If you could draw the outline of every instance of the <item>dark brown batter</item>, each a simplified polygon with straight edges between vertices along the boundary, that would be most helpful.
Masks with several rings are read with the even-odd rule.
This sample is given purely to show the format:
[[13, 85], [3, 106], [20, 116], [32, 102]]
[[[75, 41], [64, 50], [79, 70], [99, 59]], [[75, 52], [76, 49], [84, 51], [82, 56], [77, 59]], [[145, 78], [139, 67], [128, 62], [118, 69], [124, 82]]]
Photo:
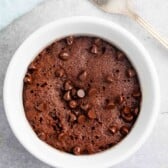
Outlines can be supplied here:
[[123, 139], [130, 131], [138, 115], [141, 101], [141, 93], [137, 75], [136, 72], [123, 52], [118, 49], [107, 42], [99, 38], [89, 37], [75, 37], [71, 36], [55, 42], [42, 51], [33, 61], [29, 66], [24, 81], [23, 96], [23, 100], [26, 116], [33, 129], [41, 140], [60, 150], [77, 155], [82, 154], [90, 154], [99, 152], [109, 148], [115, 145]]

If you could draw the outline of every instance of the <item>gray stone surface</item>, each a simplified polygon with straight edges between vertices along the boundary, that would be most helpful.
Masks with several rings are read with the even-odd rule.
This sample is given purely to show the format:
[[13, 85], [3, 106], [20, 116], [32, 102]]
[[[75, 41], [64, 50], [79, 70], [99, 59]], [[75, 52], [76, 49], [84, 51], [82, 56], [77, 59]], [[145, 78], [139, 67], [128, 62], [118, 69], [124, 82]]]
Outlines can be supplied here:
[[[6, 70], [9, 62], [11, 58], [15, 51], [19, 46], [26, 38], [29, 35], [35, 30], [41, 26], [47, 23], [60, 18], [68, 16], [79, 15], [85, 15], [102, 17], [117, 23], [129, 30], [133, 34], [142, 42], [149, 52], [155, 64], [159, 77], [160, 81], [161, 93], [161, 108], [157, 123], [154, 130], [152, 134], [145, 144], [142, 146], [138, 152], [122, 163], [114, 167], [117, 168], [168, 168], [168, 136], [167, 132], [168, 128], [168, 80], [167, 76], [168, 72], [168, 51], [163, 47], [156, 41], [138, 25], [131, 20], [123, 16], [115, 15], [111, 15], [100, 11], [90, 4], [90, 2], [86, 0], [48, 0], [41, 4], [30, 12], [15, 21], [10, 25], [6, 28], [0, 32], [0, 168], [49, 168], [50, 166], [46, 165], [29, 154], [17, 140], [9, 127], [5, 114], [3, 106], [3, 83]], [[168, 25], [168, 23], [164, 24]]]

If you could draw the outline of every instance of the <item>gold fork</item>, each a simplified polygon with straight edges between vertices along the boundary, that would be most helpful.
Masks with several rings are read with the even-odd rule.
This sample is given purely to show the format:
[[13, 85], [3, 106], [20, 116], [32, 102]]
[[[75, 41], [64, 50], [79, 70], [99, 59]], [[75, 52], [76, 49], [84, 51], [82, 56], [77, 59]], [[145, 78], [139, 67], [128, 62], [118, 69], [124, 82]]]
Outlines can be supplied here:
[[168, 49], [168, 40], [163, 37], [155, 30], [154, 29], [150, 24], [141, 17], [133, 10], [132, 1], [133, 0], [89, 0], [99, 8], [104, 11], [109, 13], [113, 13], [125, 15], [131, 18], [141, 25], [144, 28], [156, 39], [165, 47]]

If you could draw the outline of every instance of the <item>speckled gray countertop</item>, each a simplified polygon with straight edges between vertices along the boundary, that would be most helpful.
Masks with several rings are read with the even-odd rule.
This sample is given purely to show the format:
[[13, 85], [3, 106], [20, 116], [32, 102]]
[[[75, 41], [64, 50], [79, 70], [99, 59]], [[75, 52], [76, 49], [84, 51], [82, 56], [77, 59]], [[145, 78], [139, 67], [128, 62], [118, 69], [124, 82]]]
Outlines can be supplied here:
[[[23, 148], [23, 147], [17, 140], [9, 127], [5, 114], [3, 106], [3, 83], [6, 70], [9, 62], [11, 58], [15, 51], [22, 42], [35, 30], [41, 26], [56, 19], [68, 16], [84, 15], [95, 16], [101, 17], [115, 22], [129, 30], [133, 34], [142, 42], [149, 52], [153, 60], [157, 70], [159, 77], [160, 81], [161, 93], [161, 108], [159, 116], [155, 127], [150, 137], [142, 147], [132, 156], [127, 160], [114, 167], [117, 168], [168, 168], [168, 98], [168, 50], [165, 49], [138, 25], [129, 19], [123, 16], [113, 15], [107, 14], [100, 11], [93, 6], [89, 1], [85, 0], [48, 0], [41, 4], [37, 7], [27, 14], [18, 19], [6, 28], [0, 32], [0, 168], [47, 168], [51, 167], [43, 163], [35, 158]], [[168, 21], [166, 24], [168, 27]]]

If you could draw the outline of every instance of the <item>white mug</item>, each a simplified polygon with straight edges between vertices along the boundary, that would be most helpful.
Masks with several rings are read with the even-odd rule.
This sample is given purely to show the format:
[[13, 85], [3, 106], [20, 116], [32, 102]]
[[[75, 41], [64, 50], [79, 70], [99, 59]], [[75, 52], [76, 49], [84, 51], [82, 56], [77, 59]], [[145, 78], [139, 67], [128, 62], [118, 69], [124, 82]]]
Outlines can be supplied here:
[[[156, 120], [159, 109], [160, 101], [160, 96], [158, 80], [156, 72], [151, 59], [144, 47], [135, 37], [123, 28], [112, 22], [94, 17], [85, 16], [83, 17], [73, 17], [55, 21], [41, 28], [28, 37], [19, 48], [18, 48], [11, 61], [8, 68], [4, 84], [4, 105], [8, 121], [15, 135], [22, 145], [33, 155], [42, 161], [54, 167], [71, 168], [100, 168], [112, 166], [124, 160], [138, 149], [148, 136], [152, 129]], [[112, 148], [96, 154], [76, 156], [55, 149], [39, 139], [33, 131], [26, 118], [23, 106], [22, 94], [23, 90], [23, 78], [31, 61], [37, 56], [39, 52], [54, 41], [69, 35], [80, 35], [97, 36], [111, 43], [125, 52], [138, 74], [142, 92], [142, 100], [140, 113], [131, 131], [122, 141]]]

